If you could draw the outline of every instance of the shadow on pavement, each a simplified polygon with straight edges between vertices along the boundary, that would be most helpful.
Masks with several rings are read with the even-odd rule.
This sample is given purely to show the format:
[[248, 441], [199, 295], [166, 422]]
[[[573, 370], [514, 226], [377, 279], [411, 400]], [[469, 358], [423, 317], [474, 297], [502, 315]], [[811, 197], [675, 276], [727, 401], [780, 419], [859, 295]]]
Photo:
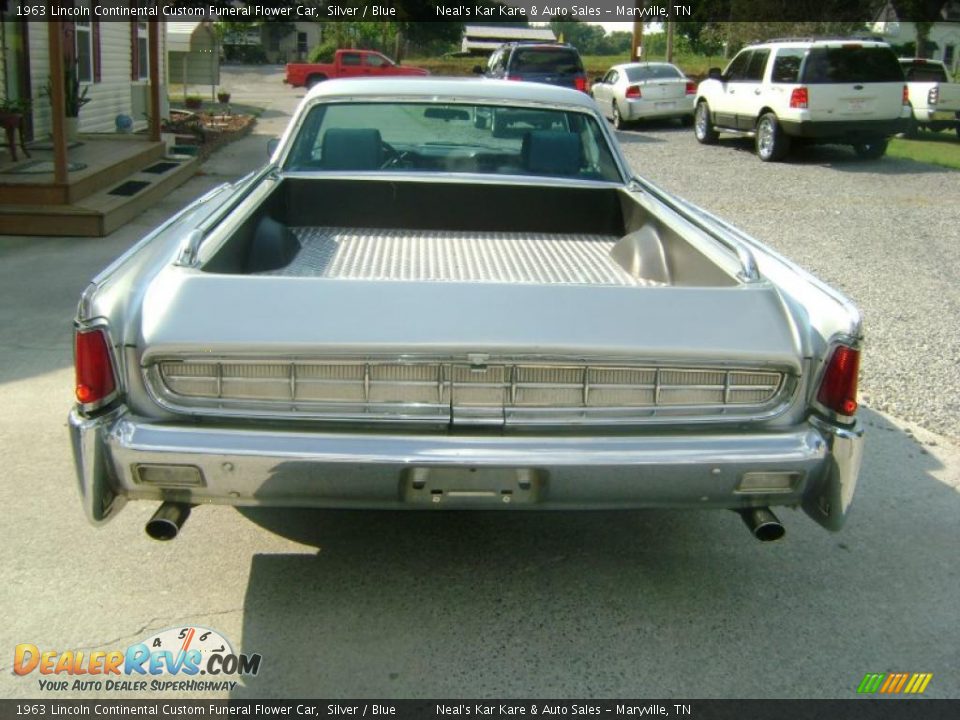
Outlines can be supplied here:
[[[782, 163], [800, 167], [814, 165], [849, 173], [869, 173], [885, 175], [911, 175], [933, 173], [948, 173], [953, 171], [948, 168], [910, 160], [885, 156], [879, 159], [864, 159], [857, 156], [851, 146], [843, 145], [795, 145]], [[755, 142], [753, 138], [742, 137], [732, 138], [722, 137], [719, 142], [719, 146], [755, 155]], [[756, 158], [757, 163], [762, 162]]]
[[864, 672], [875, 667], [924, 669], [941, 680], [938, 696], [949, 697], [960, 688], [946, 671], [960, 635], [952, 612], [960, 585], [951, 568], [960, 495], [931, 474], [943, 468], [912, 436], [867, 410], [868, 450], [853, 515], [841, 534], [827, 533], [798, 512], [780, 511], [788, 536], [781, 543], [761, 544], [751, 538], [733, 513], [668, 511], [569, 513], [435, 513], [245, 510], [248, 517], [316, 549], [303, 554], [254, 555], [244, 604], [243, 651], [263, 654], [263, 672], [234, 691], [235, 697], [423, 698], [436, 697], [852, 697]]

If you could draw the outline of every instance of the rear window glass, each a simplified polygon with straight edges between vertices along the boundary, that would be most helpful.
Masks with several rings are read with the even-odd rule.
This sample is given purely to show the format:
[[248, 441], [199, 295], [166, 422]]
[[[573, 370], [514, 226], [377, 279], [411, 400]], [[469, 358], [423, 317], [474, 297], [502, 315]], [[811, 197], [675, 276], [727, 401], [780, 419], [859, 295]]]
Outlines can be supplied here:
[[656, 66], [634, 67], [626, 68], [626, 73], [627, 77], [630, 82], [637, 82], [658, 79], [673, 79], [686, 77], [676, 68], [668, 65], [654, 65]]
[[810, 50], [803, 71], [803, 82], [809, 84], [848, 83], [867, 82], [896, 82], [905, 79], [895, 54], [888, 47], [867, 47], [851, 45], [833, 48], [814, 48]]
[[940, 65], [927, 64], [921, 64], [903, 65], [903, 70], [907, 80], [911, 81], [930, 82], [945, 82], [948, 80], [944, 70]]
[[573, 74], [583, 72], [582, 64], [579, 56], [576, 52], [566, 49], [538, 48], [517, 49], [513, 56], [511, 64], [511, 72], [522, 73], [550, 73]]
[[775, 58], [771, 78], [771, 82], [778, 83], [797, 83], [799, 76], [801, 64], [805, 54], [805, 50], [801, 49], [779, 49]]

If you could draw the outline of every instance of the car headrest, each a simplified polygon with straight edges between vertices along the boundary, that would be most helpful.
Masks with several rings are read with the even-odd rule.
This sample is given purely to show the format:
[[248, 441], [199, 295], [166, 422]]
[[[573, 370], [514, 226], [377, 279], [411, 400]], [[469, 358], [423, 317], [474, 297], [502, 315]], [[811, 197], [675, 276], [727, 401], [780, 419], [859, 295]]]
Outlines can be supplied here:
[[322, 143], [322, 165], [324, 169], [343, 170], [372, 170], [379, 169], [383, 162], [383, 153], [381, 136], [379, 130], [371, 128], [330, 128], [325, 131]]
[[576, 133], [561, 131], [533, 130], [524, 136], [522, 147], [522, 158], [524, 167], [527, 172], [551, 175], [576, 175], [580, 171], [582, 154], [580, 137]]

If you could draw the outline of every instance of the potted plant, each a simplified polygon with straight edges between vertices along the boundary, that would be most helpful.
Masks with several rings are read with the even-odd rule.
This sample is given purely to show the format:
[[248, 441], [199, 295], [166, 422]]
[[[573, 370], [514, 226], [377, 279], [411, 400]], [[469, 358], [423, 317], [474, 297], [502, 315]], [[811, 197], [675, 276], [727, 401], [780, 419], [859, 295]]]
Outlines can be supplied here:
[[23, 100], [0, 98], [0, 117], [5, 119], [14, 116], [21, 117], [29, 111], [29, 101]]
[[231, 93], [222, 89], [217, 91], [217, 96], [218, 102], [222, 104], [226, 104], [230, 102], [231, 97]]
[[202, 106], [203, 101], [201, 96], [197, 95], [187, 95], [184, 100], [185, 105], [187, 109], [194, 110], [199, 110]]
[[[89, 86], [82, 86], [79, 76], [77, 63], [64, 62], [64, 110], [67, 139], [71, 141], [76, 140], [78, 133], [79, 113], [83, 106], [92, 101], [88, 96]], [[52, 80], [48, 79], [46, 87], [41, 91], [41, 95], [52, 98]]]

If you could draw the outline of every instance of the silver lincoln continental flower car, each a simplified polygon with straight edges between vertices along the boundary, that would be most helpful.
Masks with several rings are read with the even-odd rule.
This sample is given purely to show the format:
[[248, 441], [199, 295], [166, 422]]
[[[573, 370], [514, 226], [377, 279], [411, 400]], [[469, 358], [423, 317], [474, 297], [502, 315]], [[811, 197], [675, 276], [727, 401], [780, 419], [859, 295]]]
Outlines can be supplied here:
[[69, 418], [83, 504], [89, 520], [100, 525], [131, 499], [160, 504], [146, 531], [158, 540], [174, 538], [192, 508], [204, 504], [333, 508], [568, 510], [668, 507], [735, 510], [760, 540], [778, 539], [784, 530], [770, 506], [798, 507], [823, 526], [836, 531], [848, 514], [860, 465], [862, 432], [855, 417], [861, 324], [858, 312], [843, 296], [725, 222], [634, 175], [592, 99], [573, 90], [524, 82], [428, 79], [326, 81], [308, 93], [263, 169], [210, 192], [144, 238], [96, 277], [82, 295], [75, 322], [76, 404]]

